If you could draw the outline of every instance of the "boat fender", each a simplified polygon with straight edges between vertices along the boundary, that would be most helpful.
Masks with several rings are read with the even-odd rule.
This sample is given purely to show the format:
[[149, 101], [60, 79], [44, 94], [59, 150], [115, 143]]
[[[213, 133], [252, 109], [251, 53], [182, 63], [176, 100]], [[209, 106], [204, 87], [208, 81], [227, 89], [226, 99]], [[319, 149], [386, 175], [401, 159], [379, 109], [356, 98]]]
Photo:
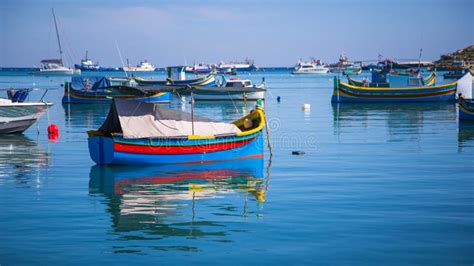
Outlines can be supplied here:
[[303, 151], [292, 151], [292, 155], [303, 155], [306, 153]]
[[47, 129], [48, 135], [48, 139], [52, 141], [54, 141], [58, 139], [59, 137], [59, 129], [57, 125], [55, 124], [50, 124]]
[[277, 96], [277, 102], [280, 103], [281, 101], [281, 97], [279, 96]]

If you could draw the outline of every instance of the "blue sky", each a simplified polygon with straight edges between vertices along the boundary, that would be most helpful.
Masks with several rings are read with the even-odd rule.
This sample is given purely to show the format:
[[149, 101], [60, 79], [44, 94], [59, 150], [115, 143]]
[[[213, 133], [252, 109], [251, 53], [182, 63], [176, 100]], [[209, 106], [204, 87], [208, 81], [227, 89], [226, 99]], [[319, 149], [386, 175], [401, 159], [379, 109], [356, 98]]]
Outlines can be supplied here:
[[252, 1], [93, 1], [0, 0], [0, 67], [35, 66], [41, 59], [57, 57], [58, 51], [51, 11], [53, 6], [59, 21], [61, 37], [66, 55], [65, 60], [68, 65], [79, 62], [88, 49], [89, 56], [104, 66], [120, 66], [121, 62], [116, 48], [117, 44], [123, 56], [135, 64], [146, 58], [157, 66], [162, 66], [198, 62], [215, 63], [221, 60], [240, 60], [251, 57], [261, 66], [292, 66], [300, 58], [316, 57], [326, 62], [336, 62], [340, 53], [344, 52], [353, 60], [376, 59], [378, 54], [392, 58], [409, 59], [418, 57], [419, 49], [423, 47], [423, 60], [437, 60], [440, 55], [474, 44], [474, 18], [471, 13], [474, 8], [474, 0], [376, 0]]

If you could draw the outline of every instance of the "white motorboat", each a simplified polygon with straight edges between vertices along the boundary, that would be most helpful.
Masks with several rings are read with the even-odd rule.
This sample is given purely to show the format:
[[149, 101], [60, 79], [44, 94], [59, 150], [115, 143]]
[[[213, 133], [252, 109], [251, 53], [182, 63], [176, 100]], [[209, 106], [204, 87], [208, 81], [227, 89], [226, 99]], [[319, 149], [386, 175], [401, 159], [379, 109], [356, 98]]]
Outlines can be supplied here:
[[251, 80], [244, 80], [237, 78], [231, 78], [233, 79], [226, 80], [222, 86], [214, 87], [195, 87], [192, 89], [193, 95], [194, 100], [211, 101], [225, 101], [229, 100], [244, 101], [254, 101], [264, 99], [265, 96], [266, 86], [264, 82], [258, 85], [253, 85]]
[[52, 103], [48, 102], [21, 102], [25, 99], [19, 99], [21, 98], [25, 98], [24, 93], [28, 94], [28, 89], [26, 92], [23, 90], [17, 90], [11, 99], [0, 98], [0, 134], [9, 133], [20, 133], [26, 130], [38, 120], [44, 113], [47, 109], [53, 105]]
[[329, 68], [324, 65], [318, 60], [312, 60], [308, 62], [304, 62], [300, 60], [294, 68], [292, 72], [292, 74], [326, 74], [329, 70]]

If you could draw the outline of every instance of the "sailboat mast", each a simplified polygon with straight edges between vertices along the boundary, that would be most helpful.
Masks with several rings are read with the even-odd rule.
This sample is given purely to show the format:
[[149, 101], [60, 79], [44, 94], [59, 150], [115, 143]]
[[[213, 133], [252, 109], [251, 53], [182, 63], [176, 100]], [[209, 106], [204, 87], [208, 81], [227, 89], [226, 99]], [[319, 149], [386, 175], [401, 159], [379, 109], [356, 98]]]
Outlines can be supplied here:
[[59, 48], [61, 63], [63, 62], [63, 53], [61, 45], [60, 40], [58, 29], [58, 28], [55, 15], [54, 10], [52, 7], [52, 12], [55, 25], [56, 32]]

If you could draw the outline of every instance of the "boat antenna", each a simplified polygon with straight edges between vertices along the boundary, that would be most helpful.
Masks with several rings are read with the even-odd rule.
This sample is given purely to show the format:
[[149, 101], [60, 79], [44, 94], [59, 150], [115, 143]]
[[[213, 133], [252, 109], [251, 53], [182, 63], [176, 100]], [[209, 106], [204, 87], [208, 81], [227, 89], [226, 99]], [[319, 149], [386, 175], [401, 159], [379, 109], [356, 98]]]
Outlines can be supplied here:
[[56, 32], [59, 48], [61, 63], [62, 65], [63, 61], [63, 53], [60, 40], [58, 29], [57, 23], [54, 11], [54, 8], [52, 8], [52, 13], [55, 25]]
[[192, 130], [192, 135], [194, 135], [194, 100], [192, 88], [191, 87], [191, 91], [190, 95], [191, 101], [190, 100], [191, 106], [191, 114]]
[[422, 70], [421, 69], [421, 62], [422, 52], [422, 48], [420, 48], [419, 57], [419, 62], [418, 71]]
[[182, 51], [181, 50], [183, 58], [184, 62], [184, 63], [187, 67], [187, 62], [185, 54], [183, 48]]
[[88, 58], [88, 50], [86, 50], [86, 54], [85, 59], [87, 62]]
[[122, 64], [122, 68], [127, 78], [128, 78], [128, 74], [126, 70], [125, 69], [124, 61], [123, 60], [119, 47], [117, 42], [115, 41], [116, 46], [120, 59]]

